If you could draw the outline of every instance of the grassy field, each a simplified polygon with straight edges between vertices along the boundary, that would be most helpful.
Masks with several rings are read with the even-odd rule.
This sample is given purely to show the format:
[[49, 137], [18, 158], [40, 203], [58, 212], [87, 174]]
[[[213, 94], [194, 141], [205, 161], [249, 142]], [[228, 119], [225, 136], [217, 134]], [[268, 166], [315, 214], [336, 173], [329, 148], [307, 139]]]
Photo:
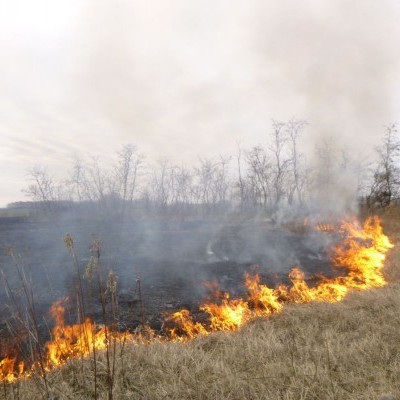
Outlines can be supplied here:
[[[385, 273], [389, 283], [386, 287], [365, 292], [353, 292], [340, 303], [333, 304], [317, 303], [302, 305], [288, 305], [281, 314], [266, 319], [254, 321], [236, 333], [217, 333], [182, 344], [176, 343], [154, 343], [150, 345], [119, 348], [115, 358], [115, 377], [113, 393], [113, 399], [230, 399], [234, 400], [249, 399], [294, 399], [366, 399], [389, 400], [400, 399], [400, 245], [400, 213], [398, 209], [391, 209], [382, 214], [385, 229], [395, 246], [388, 254]], [[48, 374], [49, 397], [53, 399], [95, 399], [93, 363], [89, 360], [74, 360], [67, 365]], [[44, 399], [43, 381], [39, 379], [30, 379], [5, 386], [0, 392], [0, 399]], [[108, 399], [107, 389], [109, 385], [105, 354], [99, 354], [97, 362], [97, 398]]]

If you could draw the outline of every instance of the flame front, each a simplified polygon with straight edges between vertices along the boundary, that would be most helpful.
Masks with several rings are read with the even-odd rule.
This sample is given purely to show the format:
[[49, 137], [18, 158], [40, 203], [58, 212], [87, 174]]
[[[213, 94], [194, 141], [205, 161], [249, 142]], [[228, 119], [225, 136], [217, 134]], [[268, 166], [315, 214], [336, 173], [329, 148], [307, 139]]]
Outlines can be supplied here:
[[[259, 317], [267, 317], [282, 311], [286, 303], [306, 303], [316, 301], [329, 302], [333, 303], [342, 300], [350, 290], [363, 290], [383, 286], [387, 283], [382, 273], [386, 252], [393, 246], [383, 232], [379, 219], [375, 217], [367, 220], [362, 228], [357, 222], [343, 222], [336, 231], [344, 238], [333, 250], [333, 266], [343, 274], [331, 279], [320, 277], [318, 283], [310, 288], [303, 271], [294, 267], [289, 274], [290, 285], [279, 285], [274, 289], [260, 283], [259, 275], [245, 274], [245, 285], [248, 293], [245, 299], [232, 299], [229, 293], [219, 293], [217, 303], [208, 302], [198, 309], [208, 318], [203, 322], [196, 321], [189, 311], [185, 309], [176, 312], [166, 317], [164, 329], [168, 338], [153, 337], [145, 342], [157, 339], [183, 341], [218, 331], [234, 331], [252, 319]], [[140, 334], [118, 333], [109, 327], [97, 325], [88, 318], [82, 324], [66, 325], [64, 321], [64, 308], [59, 300], [52, 305], [50, 313], [55, 322], [55, 326], [52, 330], [52, 340], [45, 344], [44, 368], [48, 370], [63, 364], [72, 358], [89, 356], [96, 350], [105, 350], [112, 339], [121, 342], [129, 338], [136, 343], [144, 343]], [[17, 362], [17, 357], [7, 356], [0, 361], [0, 381], [13, 382], [21, 376], [29, 376], [37, 366], [35, 364], [28, 369], [23, 362]], [[332, 231], [331, 225], [316, 228], [321, 231]]]
[[[105, 350], [111, 341], [120, 342], [131, 338], [131, 334], [123, 332], [117, 332], [103, 325], [97, 325], [88, 318], [82, 324], [65, 325], [64, 314], [65, 310], [60, 300], [51, 305], [50, 314], [55, 321], [55, 325], [51, 332], [52, 339], [45, 344], [45, 357], [42, 361], [44, 370], [49, 371], [54, 368], [64, 364], [71, 359], [79, 357], [87, 357], [97, 350]], [[32, 375], [33, 372], [42, 373], [40, 365], [38, 361], [32, 364], [29, 369], [25, 369], [25, 363], [21, 362], [17, 363], [17, 358], [9, 356], [0, 361], [0, 381], [5, 381], [11, 383], [15, 382], [19, 377]]]
[[[332, 303], [340, 301], [347, 295], [350, 290], [366, 290], [371, 288], [384, 286], [386, 282], [382, 273], [386, 252], [393, 246], [383, 233], [379, 218], [374, 217], [367, 220], [362, 228], [356, 221], [344, 222], [336, 229], [331, 225], [317, 225], [316, 229], [320, 231], [335, 231], [343, 237], [342, 241], [333, 249], [333, 265], [345, 274], [332, 279], [321, 277], [316, 285], [311, 288], [307, 283], [304, 272], [300, 268], [294, 267], [289, 274], [290, 286], [280, 285], [274, 289], [260, 283], [260, 275], [245, 274], [245, 285], [248, 291], [247, 299], [230, 299], [229, 293], [223, 293], [220, 303], [208, 303], [200, 307], [200, 311], [208, 313], [208, 323], [202, 324], [195, 322], [187, 309], [179, 312], [173, 313], [172, 318], [181, 329], [171, 329], [167, 330], [171, 338], [182, 340], [182, 336], [192, 338], [198, 335], [215, 331], [230, 331], [235, 330], [250, 320], [259, 317], [267, 317], [273, 314], [281, 312], [286, 303], [307, 303], [315, 301]], [[180, 313], [184, 311], [184, 320]]]
[[47, 352], [47, 366], [56, 366], [64, 363], [69, 359], [79, 356], [86, 357], [94, 350], [104, 350], [107, 346], [107, 332], [105, 327], [97, 327], [91, 320], [86, 319], [85, 323], [65, 326], [64, 319], [64, 308], [60, 301], [56, 301], [52, 306], [50, 310], [50, 314], [54, 319], [56, 324], [52, 331], [52, 340], [45, 345]]
[[183, 309], [174, 313], [167, 317], [165, 322], [168, 324], [172, 324], [174, 326], [171, 328], [165, 328], [171, 338], [177, 340], [182, 340], [185, 338], [193, 339], [195, 337], [201, 334], [203, 335], [208, 333], [204, 326], [199, 322], [194, 322], [192, 317], [187, 309]]

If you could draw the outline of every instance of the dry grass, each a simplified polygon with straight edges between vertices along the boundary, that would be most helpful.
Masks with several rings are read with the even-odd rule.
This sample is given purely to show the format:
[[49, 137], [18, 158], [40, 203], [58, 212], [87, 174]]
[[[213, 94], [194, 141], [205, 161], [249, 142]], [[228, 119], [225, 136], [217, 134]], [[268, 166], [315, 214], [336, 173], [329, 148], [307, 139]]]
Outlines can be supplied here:
[[[400, 256], [400, 246], [396, 246], [388, 256], [386, 274], [391, 282], [387, 287], [366, 292], [353, 293], [340, 303], [334, 304], [319, 303], [287, 306], [282, 313], [267, 320], [255, 321], [236, 333], [218, 333], [183, 344], [173, 343], [155, 343], [148, 346], [126, 347], [122, 354], [117, 353], [114, 389], [114, 398], [119, 400], [130, 399], [229, 399], [233, 400], [252, 399], [286, 400], [311, 399], [372, 399], [389, 400], [400, 399], [400, 277], [399, 266]], [[93, 364], [88, 360], [84, 362], [83, 369], [79, 359], [48, 375], [49, 390], [53, 399], [94, 399], [93, 378]], [[40, 382], [30, 379], [7, 387], [6, 391], [0, 392], [0, 399], [41, 399], [44, 392]], [[107, 371], [105, 355], [98, 355], [97, 372], [97, 389], [100, 399], [107, 399]], [[396, 243], [400, 238], [400, 215], [390, 218], [384, 216], [386, 230]]]
[[[230, 334], [220, 333], [184, 344], [170, 343], [128, 348], [121, 357], [117, 356], [117, 364], [114, 399], [306, 399], [378, 399], [386, 393], [400, 399], [400, 286], [394, 285], [366, 293], [355, 293], [341, 303], [304, 305], [288, 307], [282, 314], [268, 320], [256, 321], [238, 332]], [[85, 363], [83, 375], [79, 359], [48, 375], [49, 388], [55, 399], [93, 399], [93, 372], [90, 361]], [[30, 380], [19, 383], [20, 399], [42, 399], [42, 388]], [[107, 378], [105, 357], [98, 364], [98, 392], [103, 394], [99, 398], [107, 398]]]

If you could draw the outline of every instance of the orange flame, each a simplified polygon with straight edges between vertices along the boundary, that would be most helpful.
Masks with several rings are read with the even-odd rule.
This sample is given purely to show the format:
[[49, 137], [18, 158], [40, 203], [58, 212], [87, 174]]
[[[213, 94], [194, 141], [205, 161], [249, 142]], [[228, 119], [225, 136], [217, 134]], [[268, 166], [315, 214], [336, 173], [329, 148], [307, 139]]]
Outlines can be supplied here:
[[[315, 286], [310, 287], [303, 271], [294, 267], [289, 274], [290, 286], [280, 285], [274, 289], [260, 283], [260, 276], [245, 274], [245, 283], [248, 293], [246, 299], [231, 299], [229, 293], [218, 292], [219, 304], [208, 302], [200, 307], [200, 311], [208, 316], [206, 322], [195, 321], [188, 310], [184, 309], [169, 315], [165, 320], [165, 330], [169, 340], [183, 341], [218, 331], [234, 331], [249, 321], [260, 316], [267, 317], [282, 311], [286, 303], [306, 303], [314, 301], [335, 302], [342, 300], [350, 290], [365, 290], [370, 288], [383, 286], [387, 283], [382, 273], [386, 252], [393, 246], [384, 234], [378, 218], [374, 217], [367, 220], [362, 228], [357, 222], [343, 222], [336, 231], [344, 238], [333, 250], [333, 264], [338, 271], [343, 271], [342, 275], [332, 279], [322, 277]], [[52, 340], [45, 344], [45, 369], [49, 370], [63, 364], [73, 358], [90, 356], [94, 350], [105, 350], [112, 339], [121, 342], [128, 339], [135, 343], [148, 343], [153, 340], [164, 340], [152, 333], [146, 339], [140, 334], [134, 334], [116, 332], [109, 327], [97, 325], [88, 318], [82, 324], [66, 325], [64, 319], [64, 308], [59, 300], [52, 305], [50, 313], [55, 321], [55, 326], [52, 330]], [[27, 369], [23, 362], [17, 363], [17, 357], [7, 356], [0, 361], [0, 380], [12, 383], [20, 377], [30, 375], [35, 368], [35, 364]], [[321, 231], [330, 231], [331, 227], [323, 226]]]
[[[87, 357], [97, 350], [105, 350], [110, 341], [121, 342], [132, 338], [130, 333], [112, 331], [110, 328], [103, 325], [97, 325], [88, 318], [81, 324], [65, 325], [64, 316], [65, 309], [59, 299], [51, 306], [50, 313], [55, 322], [55, 326], [52, 330], [52, 339], [45, 344], [46, 353], [43, 361], [43, 368], [48, 371], [67, 362], [68, 360], [79, 357]], [[24, 362], [17, 363], [17, 357], [7, 357], [0, 361], [0, 381], [5, 381], [11, 383], [15, 382], [19, 377], [32, 375], [32, 372], [42, 373], [39, 362], [33, 363], [28, 371], [26, 368]], [[137, 341], [143, 342], [138, 334]]]
[[58, 365], [62, 364], [67, 360], [79, 356], [88, 356], [94, 348], [96, 350], [102, 350], [106, 348], [107, 344], [107, 333], [104, 327], [99, 329], [91, 320], [87, 319], [84, 323], [66, 326], [64, 320], [64, 308], [60, 301], [56, 301], [52, 306], [50, 310], [50, 314], [54, 319], [56, 324], [52, 331], [52, 340], [45, 345], [48, 357], [48, 365]]
[[249, 310], [248, 303], [240, 299], [230, 299], [229, 293], [224, 293], [221, 305], [211, 303], [203, 305], [200, 310], [209, 314], [210, 318], [210, 329], [213, 331], [224, 331], [235, 330], [245, 323], [249, 318]]
[[20, 376], [24, 373], [25, 365], [23, 361], [17, 363], [17, 357], [7, 357], [0, 361], [0, 381], [5, 381], [11, 383], [15, 382], [19, 376]]
[[[386, 252], [393, 246], [384, 234], [378, 218], [374, 217], [367, 220], [362, 228], [357, 222], [343, 222], [336, 231], [343, 236], [342, 242], [333, 249], [333, 264], [339, 270], [344, 270], [346, 274], [333, 279], [321, 278], [315, 286], [310, 287], [306, 281], [304, 272], [297, 267], [292, 269], [288, 275], [292, 286], [279, 285], [276, 289], [272, 289], [260, 283], [259, 275], [251, 276], [245, 273], [245, 285], [248, 290], [248, 296], [246, 300], [240, 299], [230, 299], [229, 293], [224, 293], [220, 304], [211, 303], [203, 305], [200, 309], [209, 315], [209, 324], [195, 323], [188, 310], [184, 310], [184, 329], [168, 331], [172, 339], [177, 339], [178, 333], [185, 334], [191, 339], [195, 336], [213, 331], [228, 331], [235, 330], [250, 320], [260, 316], [267, 317], [282, 310], [285, 303], [306, 303], [314, 301], [337, 302], [343, 299], [351, 289], [362, 290], [384, 286], [386, 282], [382, 273]], [[322, 231], [330, 231], [333, 227], [324, 225]], [[172, 315], [177, 317], [182, 312], [178, 312]], [[178, 323], [182, 326], [182, 320]]]
[[165, 323], [167, 324], [172, 323], [174, 327], [170, 328], [166, 327], [165, 330], [169, 335], [171, 339], [182, 341], [186, 338], [191, 339], [199, 335], [204, 335], [208, 333], [204, 326], [198, 322], [194, 322], [188, 310], [184, 309], [178, 311], [167, 317]]

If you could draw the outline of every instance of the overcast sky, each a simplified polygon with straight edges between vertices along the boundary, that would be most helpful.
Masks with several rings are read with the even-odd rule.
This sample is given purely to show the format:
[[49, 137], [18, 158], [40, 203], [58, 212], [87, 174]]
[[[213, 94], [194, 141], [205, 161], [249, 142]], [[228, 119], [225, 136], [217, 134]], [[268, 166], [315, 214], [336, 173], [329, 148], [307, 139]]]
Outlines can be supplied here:
[[273, 119], [287, 120], [293, 117], [308, 120], [309, 125], [304, 141], [310, 149], [323, 137], [331, 137], [357, 154], [367, 154], [382, 135], [384, 125], [400, 120], [400, 2], [395, 0], [166, 0], [0, 0], [0, 7], [0, 206], [25, 198], [21, 191], [26, 184], [26, 170], [37, 164], [48, 165], [57, 177], [63, 177], [75, 154], [100, 154], [105, 159], [124, 143], [135, 143], [150, 160], [165, 157], [188, 163], [199, 155], [210, 156], [235, 152], [238, 140], [244, 148], [265, 142]]

